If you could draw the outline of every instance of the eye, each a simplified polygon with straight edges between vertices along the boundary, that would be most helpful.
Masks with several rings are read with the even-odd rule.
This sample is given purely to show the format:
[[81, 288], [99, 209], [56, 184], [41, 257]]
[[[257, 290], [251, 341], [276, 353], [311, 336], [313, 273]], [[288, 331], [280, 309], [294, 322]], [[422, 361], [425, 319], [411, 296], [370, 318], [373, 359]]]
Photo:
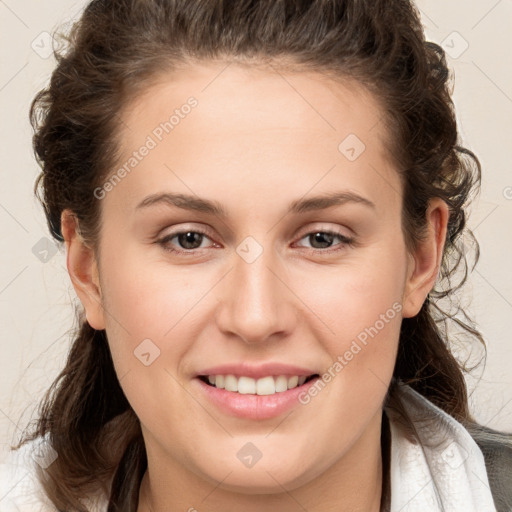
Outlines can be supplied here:
[[[355, 244], [355, 240], [346, 236], [339, 232], [327, 230], [317, 230], [306, 234], [301, 240], [308, 239], [313, 246], [313, 251], [322, 253], [331, 252], [342, 250], [347, 246], [352, 246]], [[338, 248], [331, 249], [333, 241], [336, 238], [342, 242], [334, 246]], [[320, 247], [315, 247], [316, 244]]]
[[[195, 250], [201, 248], [202, 241], [206, 238], [209, 238], [206, 232], [199, 230], [182, 230], [167, 235], [156, 242], [163, 247], [166, 251], [185, 254], [187, 253], [191, 253]], [[171, 243], [174, 238], [181, 248], [176, 249], [172, 247]]]

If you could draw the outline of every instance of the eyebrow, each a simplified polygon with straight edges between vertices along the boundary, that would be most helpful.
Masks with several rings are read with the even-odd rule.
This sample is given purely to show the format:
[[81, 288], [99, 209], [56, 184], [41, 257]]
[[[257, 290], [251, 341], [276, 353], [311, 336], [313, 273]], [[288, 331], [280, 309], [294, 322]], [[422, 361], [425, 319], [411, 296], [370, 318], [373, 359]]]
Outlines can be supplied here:
[[[159, 194], [153, 194], [145, 198], [137, 205], [136, 210], [143, 209], [152, 206], [162, 204], [166, 204], [178, 207], [187, 210], [200, 212], [217, 216], [223, 218], [227, 218], [227, 212], [223, 206], [218, 202], [209, 200], [196, 196], [184, 194], [161, 193]], [[297, 214], [326, 209], [335, 206], [342, 205], [348, 203], [358, 203], [373, 209], [376, 208], [374, 203], [368, 199], [353, 192], [347, 191], [328, 193], [304, 199], [293, 201], [288, 208], [288, 212]]]

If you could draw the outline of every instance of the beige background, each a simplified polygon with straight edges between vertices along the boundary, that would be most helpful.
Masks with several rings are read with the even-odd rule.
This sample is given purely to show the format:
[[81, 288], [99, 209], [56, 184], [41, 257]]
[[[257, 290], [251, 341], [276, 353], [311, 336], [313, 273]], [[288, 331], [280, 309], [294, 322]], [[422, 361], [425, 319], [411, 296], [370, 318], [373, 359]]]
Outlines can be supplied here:
[[[32, 414], [35, 406], [64, 363], [69, 341], [68, 331], [73, 325], [72, 304], [76, 299], [66, 272], [64, 251], [47, 242], [48, 233], [42, 211], [33, 196], [32, 189], [38, 169], [31, 150], [31, 130], [28, 120], [29, 105], [34, 95], [47, 81], [54, 64], [49, 52], [50, 35], [57, 24], [68, 21], [81, 10], [85, 2], [64, 0], [0, 0], [1, 40], [0, 95], [2, 145], [0, 203], [1, 251], [0, 283], [1, 332], [0, 407], [0, 459], [9, 444]], [[464, 144], [474, 150], [481, 159], [484, 171], [481, 195], [473, 210], [470, 222], [481, 245], [481, 259], [466, 289], [464, 304], [472, 298], [471, 311], [488, 344], [488, 356], [485, 370], [480, 366], [469, 380], [472, 408], [477, 419], [494, 427], [512, 431], [512, 341], [509, 324], [512, 314], [512, 273], [510, 268], [512, 248], [512, 174], [511, 170], [512, 128], [512, 69], [509, 50], [512, 46], [512, 0], [420, 0], [419, 4], [428, 38], [444, 45], [449, 55], [449, 62], [456, 76], [454, 96]]]

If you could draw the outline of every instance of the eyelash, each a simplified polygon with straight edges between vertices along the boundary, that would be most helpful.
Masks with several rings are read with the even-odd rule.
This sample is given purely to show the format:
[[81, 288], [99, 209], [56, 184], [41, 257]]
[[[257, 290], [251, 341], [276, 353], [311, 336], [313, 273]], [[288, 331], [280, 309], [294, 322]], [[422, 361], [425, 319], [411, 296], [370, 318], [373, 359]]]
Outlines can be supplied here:
[[[348, 247], [350, 248], [355, 246], [355, 240], [335, 231], [329, 230], [315, 230], [305, 234], [298, 240], [301, 240], [315, 234], [319, 233], [337, 237], [342, 242], [333, 248], [319, 249], [314, 248], [308, 250], [315, 254], [328, 254], [340, 251]], [[171, 233], [156, 241], [165, 251], [176, 254], [191, 255], [194, 255], [200, 248], [184, 250], [173, 249], [169, 247], [168, 243], [177, 236], [188, 233], [194, 233], [202, 235], [208, 238], [210, 238], [207, 232], [200, 229], [188, 229], [179, 231]]]

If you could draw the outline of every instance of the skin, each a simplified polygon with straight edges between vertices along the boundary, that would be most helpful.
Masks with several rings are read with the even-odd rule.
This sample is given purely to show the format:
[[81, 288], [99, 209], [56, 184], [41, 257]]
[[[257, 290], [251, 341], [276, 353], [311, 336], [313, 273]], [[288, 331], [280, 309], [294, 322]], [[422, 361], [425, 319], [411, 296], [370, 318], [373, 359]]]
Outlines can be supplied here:
[[[386, 133], [380, 120], [383, 111], [376, 99], [355, 82], [334, 83], [316, 72], [278, 73], [269, 68], [249, 68], [227, 63], [196, 63], [177, 76], [166, 75], [127, 105], [122, 116], [120, 166], [142, 145], [150, 133], [193, 95], [199, 103], [101, 202], [102, 225], [97, 253], [77, 235], [74, 218], [68, 210], [62, 216], [69, 274], [90, 323], [95, 329], [106, 329], [115, 367], [125, 394], [140, 419], [148, 456], [148, 469], [141, 487], [138, 512], [151, 510], [246, 511], [379, 511], [382, 475], [380, 440], [382, 407], [394, 367], [401, 319], [416, 315], [438, 276], [449, 210], [441, 199], [432, 200], [427, 213], [427, 237], [411, 254], [407, 251], [401, 225], [402, 191], [399, 176], [386, 149]], [[236, 418], [219, 411], [201, 392], [194, 378], [202, 367], [224, 363], [278, 361], [326, 371], [363, 330], [375, 324], [396, 303], [402, 308], [312, 401], [276, 418], [258, 421]], [[191, 194], [219, 202], [227, 211], [227, 218], [163, 204], [137, 210], [137, 205], [149, 195], [164, 192]], [[351, 191], [375, 203], [373, 208], [354, 202], [305, 213], [286, 214], [289, 202], [334, 191]], [[191, 231], [199, 229], [209, 232], [189, 250], [175, 237], [165, 245], [191, 254], [170, 253], [157, 241], [178, 230]], [[160, 356], [146, 367], [133, 355], [135, 348], [147, 337], [160, 349]], [[337, 148], [351, 132], [367, 146], [357, 159], [350, 162]], [[248, 235], [255, 239], [264, 252], [249, 264], [235, 250]], [[251, 469], [243, 466], [236, 454], [247, 442], [253, 443], [263, 456]], [[325, 249], [308, 234], [333, 230], [356, 240], [351, 247], [335, 237]]]

